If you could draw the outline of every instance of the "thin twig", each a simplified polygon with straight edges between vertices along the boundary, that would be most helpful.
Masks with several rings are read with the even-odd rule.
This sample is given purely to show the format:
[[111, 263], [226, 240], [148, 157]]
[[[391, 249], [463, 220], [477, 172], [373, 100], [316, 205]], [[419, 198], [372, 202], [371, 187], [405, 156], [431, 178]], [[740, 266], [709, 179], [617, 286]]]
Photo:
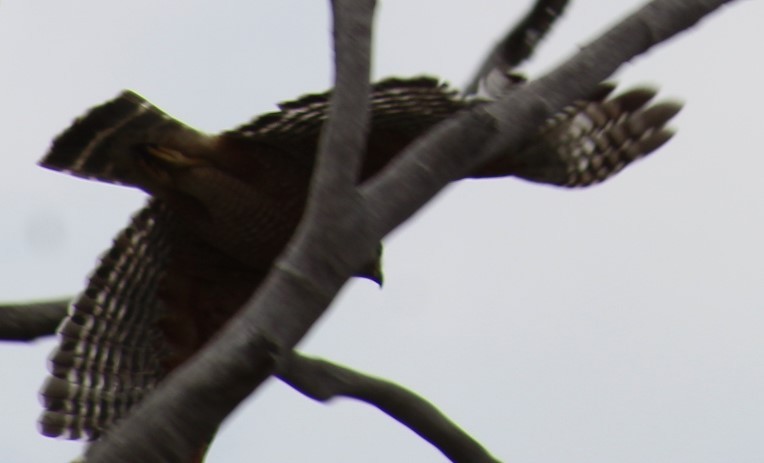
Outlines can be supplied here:
[[493, 70], [505, 73], [513, 69], [532, 55], [536, 47], [546, 35], [567, 6], [569, 0], [537, 0], [533, 7], [521, 21], [511, 29], [508, 33], [491, 51], [485, 58], [472, 78], [465, 88], [464, 94], [471, 95], [477, 93], [480, 82]]
[[41, 337], [53, 335], [61, 321], [66, 316], [68, 305], [72, 298], [64, 298], [53, 300], [29, 303], [9, 304], [0, 305], [0, 341], [31, 341]]
[[327, 361], [304, 356], [294, 351], [278, 356], [276, 376], [303, 394], [317, 401], [325, 402], [339, 396], [354, 398], [369, 403], [404, 425], [432, 444], [453, 462], [466, 463], [498, 463], [481, 445], [424, 398], [390, 381], [373, 377]]

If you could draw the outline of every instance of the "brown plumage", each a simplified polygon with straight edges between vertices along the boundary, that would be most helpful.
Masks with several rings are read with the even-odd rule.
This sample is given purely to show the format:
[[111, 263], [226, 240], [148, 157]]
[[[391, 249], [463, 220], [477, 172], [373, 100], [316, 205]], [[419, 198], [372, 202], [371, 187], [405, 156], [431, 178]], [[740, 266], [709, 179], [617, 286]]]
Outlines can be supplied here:
[[[279, 106], [281, 111], [264, 115], [237, 129], [214, 136], [203, 134], [173, 119], [136, 94], [129, 91], [87, 113], [56, 139], [40, 165], [78, 176], [140, 188], [153, 196], [101, 259], [86, 288], [71, 306], [70, 314], [59, 329], [61, 342], [51, 356], [50, 375], [41, 392], [45, 409], [40, 421], [44, 435], [94, 439], [121, 417], [171, 370], [200, 348], [239, 308], [257, 287], [292, 234], [302, 214], [315, 155], [320, 128], [326, 116], [328, 93], [312, 95]], [[673, 102], [645, 107], [655, 92], [639, 89], [608, 100], [610, 86], [603, 86], [587, 100], [575, 103], [545, 123], [522, 149], [503, 156], [479, 168], [471, 177], [515, 176], [532, 181], [570, 187], [585, 186], [605, 180], [636, 159], [653, 151], [672, 135], [663, 125], [680, 109]], [[432, 78], [387, 79], [373, 86], [371, 131], [360, 180], [371, 177], [410, 142], [442, 120], [482, 100], [466, 100]], [[359, 275], [381, 282], [378, 260], [359, 270]]]

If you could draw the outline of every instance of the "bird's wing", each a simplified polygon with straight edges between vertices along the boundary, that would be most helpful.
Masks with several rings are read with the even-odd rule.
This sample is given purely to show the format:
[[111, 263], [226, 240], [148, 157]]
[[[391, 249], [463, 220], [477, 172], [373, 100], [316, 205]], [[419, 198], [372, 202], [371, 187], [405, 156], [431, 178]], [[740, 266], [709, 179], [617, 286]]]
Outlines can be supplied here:
[[147, 179], [145, 162], [154, 158], [148, 155], [147, 148], [153, 146], [171, 149], [175, 152], [187, 154], [203, 152], [212, 142], [212, 138], [174, 119], [136, 93], [126, 90], [113, 99], [91, 109], [87, 113], [75, 120], [71, 126], [54, 140], [49, 151], [39, 164], [43, 167], [81, 177], [105, 182], [146, 188]]
[[160, 201], [152, 200], [115, 239], [112, 247], [102, 257], [85, 290], [72, 304], [68, 315], [57, 330], [61, 341], [49, 358], [50, 375], [42, 387], [41, 394], [45, 409], [40, 419], [42, 434], [73, 439], [98, 437], [102, 431], [119, 418], [165, 375], [162, 359], [166, 346], [156, 323], [165, 311], [155, 294], [163, 274], [170, 249], [168, 231], [171, 215]]
[[[430, 128], [468, 105], [465, 101], [458, 97], [457, 92], [436, 79], [427, 76], [407, 79], [395, 78], [386, 79], [373, 84], [370, 96], [371, 119], [368, 146], [361, 179], [367, 178], [375, 173], [408, 144]], [[230, 138], [255, 144], [262, 144], [278, 148], [283, 152], [294, 155], [301, 162], [313, 164], [321, 128], [327, 118], [331, 91], [322, 93], [306, 95], [293, 101], [279, 103], [279, 111], [262, 115], [235, 129], [221, 134], [221, 138]]]
[[[637, 88], [613, 98], [608, 97], [615, 86], [604, 82], [585, 98], [576, 101], [546, 121], [520, 149], [505, 153], [477, 169], [470, 177], [493, 177], [514, 176], [535, 182], [570, 187], [588, 186], [605, 180], [635, 160], [651, 153], [671, 138], [673, 132], [665, 126], [681, 107], [677, 102], [662, 102], [649, 107], [649, 102], [656, 95], [653, 89]], [[443, 120], [466, 108], [486, 103], [523, 84], [523, 79], [510, 75], [508, 84], [481, 98], [464, 99], [454, 90], [433, 78], [423, 77], [408, 79], [391, 78], [375, 83], [371, 93], [371, 124], [361, 180], [372, 176], [415, 139]], [[331, 92], [306, 96], [280, 105], [281, 111], [264, 115], [222, 136], [275, 146], [285, 152], [294, 154], [304, 162], [313, 163], [322, 124], [326, 121]]]

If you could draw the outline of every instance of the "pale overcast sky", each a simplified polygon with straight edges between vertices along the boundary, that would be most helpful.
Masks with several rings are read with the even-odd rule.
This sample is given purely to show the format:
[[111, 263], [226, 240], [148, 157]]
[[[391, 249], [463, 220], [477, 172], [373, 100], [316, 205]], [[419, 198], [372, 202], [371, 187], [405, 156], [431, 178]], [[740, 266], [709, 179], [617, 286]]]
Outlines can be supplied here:
[[[663, 149], [602, 186], [573, 192], [506, 179], [456, 184], [386, 241], [386, 286], [381, 291], [366, 281], [353, 282], [300, 348], [401, 383], [429, 398], [502, 460], [517, 463], [566, 462], [739, 463], [764, 461], [764, 246], [764, 197], [762, 141], [764, 3], [740, 0], [687, 33], [627, 65], [616, 77], [626, 85], [650, 83], [687, 104], [674, 123], [679, 134]], [[188, 124], [210, 131], [230, 128], [274, 107], [275, 102], [328, 87], [331, 77], [327, 2], [287, 0], [278, 2], [175, 0], [5, 0], [0, 3], [0, 155], [0, 299], [23, 300], [72, 294], [80, 290], [97, 257], [145, 198], [140, 192], [71, 178], [36, 167], [52, 138], [85, 110], [131, 87]], [[370, 406], [347, 400], [319, 405], [273, 380], [226, 422], [210, 453], [208, 462], [443, 462], [444, 457], [426, 443]], [[374, 62], [374, 78], [428, 74], [463, 85], [487, 49], [531, 2], [390, 0], [379, 2]], [[34, 344], [0, 344], [3, 390], [0, 396], [0, 461], [12, 463], [67, 461], [79, 453], [80, 445], [39, 436], [34, 423], [40, 410], [37, 395], [53, 340]], [[575, 1], [528, 70], [536, 76], [643, 2]]]

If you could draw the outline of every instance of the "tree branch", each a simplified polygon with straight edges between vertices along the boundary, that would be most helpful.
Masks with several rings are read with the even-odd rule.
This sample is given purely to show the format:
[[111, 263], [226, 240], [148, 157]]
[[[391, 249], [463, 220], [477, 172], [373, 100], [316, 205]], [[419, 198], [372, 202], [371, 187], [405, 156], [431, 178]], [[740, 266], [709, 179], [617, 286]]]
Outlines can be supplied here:
[[569, 0], [537, 0], [532, 9], [526, 15], [491, 51], [482, 62], [474, 76], [466, 86], [464, 91], [464, 95], [472, 95], [477, 93], [480, 82], [484, 79], [494, 70], [505, 73], [513, 69], [532, 55], [536, 47], [549, 31], [556, 21], [563, 13]]
[[0, 305], [0, 341], [31, 341], [40, 337], [53, 335], [61, 321], [66, 315], [68, 306], [71, 298], [63, 298], [61, 299], [30, 303]]
[[[539, 81], [520, 88], [498, 103], [462, 115], [453, 121], [448, 121], [400, 155], [399, 159], [363, 187], [363, 200], [341, 198], [341, 204], [349, 214], [307, 215], [297, 234], [297, 245], [291, 245], [262, 286], [244, 308], [204, 350], [174, 372], [125, 419], [90, 448], [87, 455], [89, 462], [181, 462], [188, 459], [232, 409], [271, 374], [273, 366], [269, 353], [275, 347], [290, 351], [319, 317], [350, 275], [361, 266], [380, 238], [411, 215], [450, 181], [464, 176], [476, 165], [518, 143], [554, 111], [589, 92], [620, 65], [656, 43], [688, 27], [726, 2], [722, 0], [656, 0], [586, 48], [580, 55]], [[367, 4], [348, 0], [344, 8], [362, 11]], [[338, 118], [364, 120], [363, 114], [337, 114]], [[330, 119], [331, 130], [344, 130], [337, 119]], [[353, 227], [370, 221], [375, 225], [370, 229]], [[327, 249], [326, 243], [341, 243], [337, 248]], [[333, 196], [313, 193], [311, 201], [317, 196], [323, 199]], [[331, 150], [322, 149], [321, 156], [331, 155]], [[317, 180], [313, 185], [325, 185], [325, 180]], [[356, 41], [366, 41], [369, 37], [356, 37]], [[338, 86], [335, 97], [345, 91]], [[348, 130], [358, 130], [358, 125], [352, 124]]]
[[[369, 124], [369, 110], [371, 37], [375, 0], [333, 0], [335, 63], [336, 75], [327, 122], [323, 128], [307, 206], [302, 221], [284, 255], [276, 264], [276, 267], [315, 289], [340, 285], [348, 278], [342, 267], [352, 266], [355, 271], [375, 258], [376, 243], [370, 233], [368, 221], [365, 216], [356, 212], [366, 208], [356, 186], [365, 150]], [[349, 245], [353, 247], [350, 258], [340, 262], [335, 250]], [[354, 230], [357, 242], [352, 244], [345, 239], [342, 231]], [[327, 305], [333, 297], [333, 293], [322, 295]], [[337, 269], [326, 262], [337, 262]]]
[[323, 360], [306, 357], [294, 351], [277, 356], [276, 376], [303, 394], [317, 401], [325, 402], [338, 396], [344, 396], [361, 400], [374, 406], [404, 425], [437, 448], [453, 462], [474, 463], [498, 463], [495, 459], [477, 442], [450, 420], [435, 407], [422, 397], [392, 382], [370, 376]]

